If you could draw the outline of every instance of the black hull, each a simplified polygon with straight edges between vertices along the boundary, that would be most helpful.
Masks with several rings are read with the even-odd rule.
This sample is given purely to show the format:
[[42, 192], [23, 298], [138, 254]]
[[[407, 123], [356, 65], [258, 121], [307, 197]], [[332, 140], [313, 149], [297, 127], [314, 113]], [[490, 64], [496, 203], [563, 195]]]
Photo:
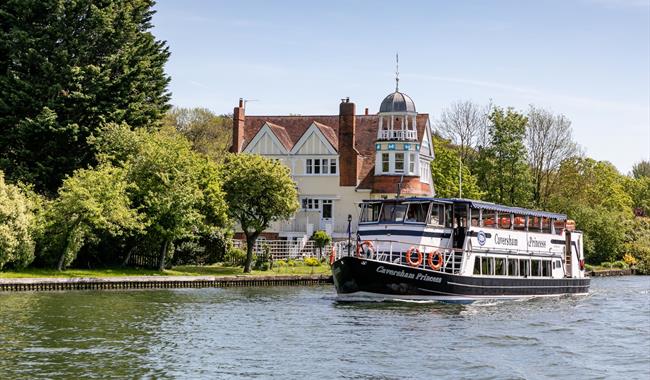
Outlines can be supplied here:
[[333, 264], [332, 270], [334, 283], [339, 296], [368, 296], [389, 299], [428, 299], [461, 302], [469, 302], [480, 299], [520, 298], [588, 293], [590, 278], [577, 279], [567, 278], [558, 279], [538, 278], [499, 278], [462, 276], [353, 257], [344, 257]]

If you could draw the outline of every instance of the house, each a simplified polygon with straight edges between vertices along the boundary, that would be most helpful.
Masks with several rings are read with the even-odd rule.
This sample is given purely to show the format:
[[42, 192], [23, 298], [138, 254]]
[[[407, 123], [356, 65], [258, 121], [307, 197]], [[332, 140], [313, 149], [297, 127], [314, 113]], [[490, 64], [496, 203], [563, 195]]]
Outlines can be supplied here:
[[393, 197], [430, 196], [434, 194], [430, 166], [434, 156], [429, 115], [417, 112], [413, 100], [397, 90], [384, 98], [376, 115], [369, 115], [367, 107], [363, 115], [357, 115], [355, 104], [348, 99], [341, 101], [338, 115], [290, 116], [246, 116], [245, 104], [241, 99], [233, 114], [233, 141], [230, 152], [255, 153], [279, 160], [291, 169], [292, 176], [297, 185], [299, 195], [300, 209], [291, 220], [274, 223], [262, 236], [267, 239], [296, 240], [308, 238], [316, 230], [324, 230], [335, 239], [348, 238], [348, 215], [352, 216], [351, 230], [355, 232], [359, 213], [358, 204], [365, 199]]

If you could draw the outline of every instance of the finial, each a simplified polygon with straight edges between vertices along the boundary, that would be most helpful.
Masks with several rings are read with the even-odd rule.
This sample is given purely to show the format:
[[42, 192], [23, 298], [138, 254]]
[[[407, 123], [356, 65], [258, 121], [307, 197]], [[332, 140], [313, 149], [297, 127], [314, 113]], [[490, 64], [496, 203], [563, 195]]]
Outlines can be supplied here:
[[396, 92], [400, 91], [399, 90], [399, 57], [397, 52], [396, 55], [396, 73], [395, 71], [396, 77]]

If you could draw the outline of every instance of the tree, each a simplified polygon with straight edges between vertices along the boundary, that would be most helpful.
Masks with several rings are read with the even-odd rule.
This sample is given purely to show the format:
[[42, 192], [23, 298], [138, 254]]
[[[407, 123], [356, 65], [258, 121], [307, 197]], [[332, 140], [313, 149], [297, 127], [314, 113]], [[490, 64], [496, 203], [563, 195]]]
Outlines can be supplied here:
[[505, 111], [501, 108], [495, 107], [489, 117], [491, 124], [489, 128], [489, 146], [480, 148], [478, 159], [473, 168], [473, 172], [477, 175], [480, 188], [486, 193], [487, 200], [508, 205], [525, 206], [529, 205], [532, 185], [530, 179], [530, 174], [527, 162], [527, 156], [524, 141], [526, 130], [527, 117], [509, 108]]
[[91, 0], [60, 1], [56, 0], [30, 1], [11, 0], [0, 3], [0, 165], [10, 179], [20, 179], [34, 184], [37, 190], [55, 194], [64, 177], [77, 169], [93, 163], [93, 155], [86, 142], [86, 137], [97, 131], [104, 122], [127, 122], [132, 128], [149, 127], [158, 123], [168, 108], [169, 94], [167, 88], [169, 81], [163, 70], [170, 53], [164, 41], [157, 41], [150, 31], [153, 12], [151, 0], [106, 0], [99, 2]]
[[192, 151], [189, 141], [172, 129], [166, 128], [152, 133], [142, 129], [135, 131], [130, 130], [127, 125], [106, 125], [99, 135], [90, 139], [90, 144], [97, 150], [99, 162], [110, 162], [127, 170], [127, 180], [135, 186], [129, 194], [134, 205], [145, 214], [148, 226], [144, 233], [162, 243], [159, 253], [158, 267], [162, 271], [165, 267], [167, 261], [173, 254], [172, 246], [176, 240], [196, 237], [202, 234], [211, 234], [226, 225], [226, 209], [217, 166], [204, 156]]
[[552, 210], [566, 214], [571, 218], [575, 219], [578, 226], [584, 233], [584, 247], [586, 258], [590, 263], [599, 264], [600, 262], [620, 259], [625, 251], [626, 226], [632, 217], [632, 199], [626, 190], [627, 177], [621, 175], [611, 163], [604, 161], [597, 161], [590, 158], [574, 157], [564, 161], [560, 166], [558, 174], [558, 181], [549, 198], [549, 205]]
[[173, 107], [166, 115], [163, 121], [164, 125], [172, 126], [190, 141], [194, 150], [204, 154], [216, 162], [221, 162], [227, 153], [232, 140], [232, 117], [225, 115], [217, 115], [205, 108], [185, 108]]
[[456, 101], [447, 108], [443, 110], [438, 124], [438, 128], [444, 137], [450, 140], [459, 147], [460, 158], [464, 163], [468, 158], [468, 156], [477, 145], [481, 139], [483, 132], [487, 126], [487, 116], [489, 112], [489, 108], [482, 107], [470, 101]]
[[325, 231], [319, 230], [314, 232], [312, 239], [317, 247], [319, 248], [319, 258], [323, 257], [322, 256], [322, 250], [326, 245], [331, 243], [332, 239]]
[[643, 177], [650, 177], [650, 161], [645, 161], [645, 160], [634, 164], [632, 170], [632, 175], [635, 179], [639, 179]]
[[52, 202], [48, 211], [49, 221], [45, 238], [52, 241], [43, 241], [43, 253], [52, 259], [58, 256], [56, 264], [57, 270], [62, 270], [74, 260], [77, 254], [87, 241], [95, 241], [100, 231], [113, 236], [128, 235], [144, 228], [143, 216], [131, 206], [131, 202], [128, 196], [129, 185], [126, 179], [127, 171], [107, 164], [94, 169], [78, 169], [72, 176], [65, 179], [63, 184], [59, 191], [58, 198]]
[[433, 136], [433, 144], [436, 157], [431, 163], [432, 181], [435, 184], [436, 196], [446, 198], [460, 197], [459, 185], [459, 170], [461, 171], [462, 179], [462, 196], [466, 198], [475, 199], [480, 199], [483, 195], [478, 187], [476, 178], [470, 171], [469, 167], [459, 165], [459, 149], [455, 149], [449, 142]]
[[271, 222], [290, 218], [298, 208], [297, 193], [296, 186], [290, 175], [290, 170], [278, 161], [257, 155], [245, 154], [229, 154], [226, 158], [221, 172], [223, 188], [228, 206], [228, 213], [239, 222], [247, 241], [247, 252], [244, 272], [250, 273], [254, 243], [261, 232], [268, 228]]
[[16, 186], [4, 183], [4, 174], [0, 170], [0, 269], [8, 264], [20, 269], [28, 265], [33, 261], [35, 245], [31, 232], [31, 228], [34, 222], [34, 216], [30, 199]]
[[542, 208], [547, 206], [549, 194], [554, 182], [557, 178], [557, 171], [562, 161], [577, 154], [579, 149], [572, 138], [571, 123], [564, 115], [555, 115], [547, 110], [536, 108], [531, 105], [528, 114], [528, 122], [526, 132], [526, 142], [528, 150], [528, 162], [531, 169], [533, 184], [533, 191], [532, 200], [535, 205]]

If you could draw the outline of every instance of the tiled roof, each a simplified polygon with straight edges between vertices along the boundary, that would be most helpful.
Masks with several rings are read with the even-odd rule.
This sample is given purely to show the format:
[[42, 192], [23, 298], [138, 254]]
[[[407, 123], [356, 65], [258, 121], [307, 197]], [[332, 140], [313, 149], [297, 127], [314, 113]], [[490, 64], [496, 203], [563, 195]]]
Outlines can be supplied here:
[[[245, 116], [245, 117], [244, 137], [242, 149], [245, 149], [262, 127], [267, 123], [287, 150], [291, 149], [314, 122], [318, 128], [338, 152], [339, 115], [261, 116]], [[379, 115], [356, 115], [355, 147], [360, 154], [362, 159], [361, 169], [359, 175], [359, 188], [371, 190], [374, 170], [375, 143], [377, 136], [377, 131], [379, 119]], [[417, 114], [416, 126], [419, 140], [421, 141], [429, 118], [429, 114]]]

